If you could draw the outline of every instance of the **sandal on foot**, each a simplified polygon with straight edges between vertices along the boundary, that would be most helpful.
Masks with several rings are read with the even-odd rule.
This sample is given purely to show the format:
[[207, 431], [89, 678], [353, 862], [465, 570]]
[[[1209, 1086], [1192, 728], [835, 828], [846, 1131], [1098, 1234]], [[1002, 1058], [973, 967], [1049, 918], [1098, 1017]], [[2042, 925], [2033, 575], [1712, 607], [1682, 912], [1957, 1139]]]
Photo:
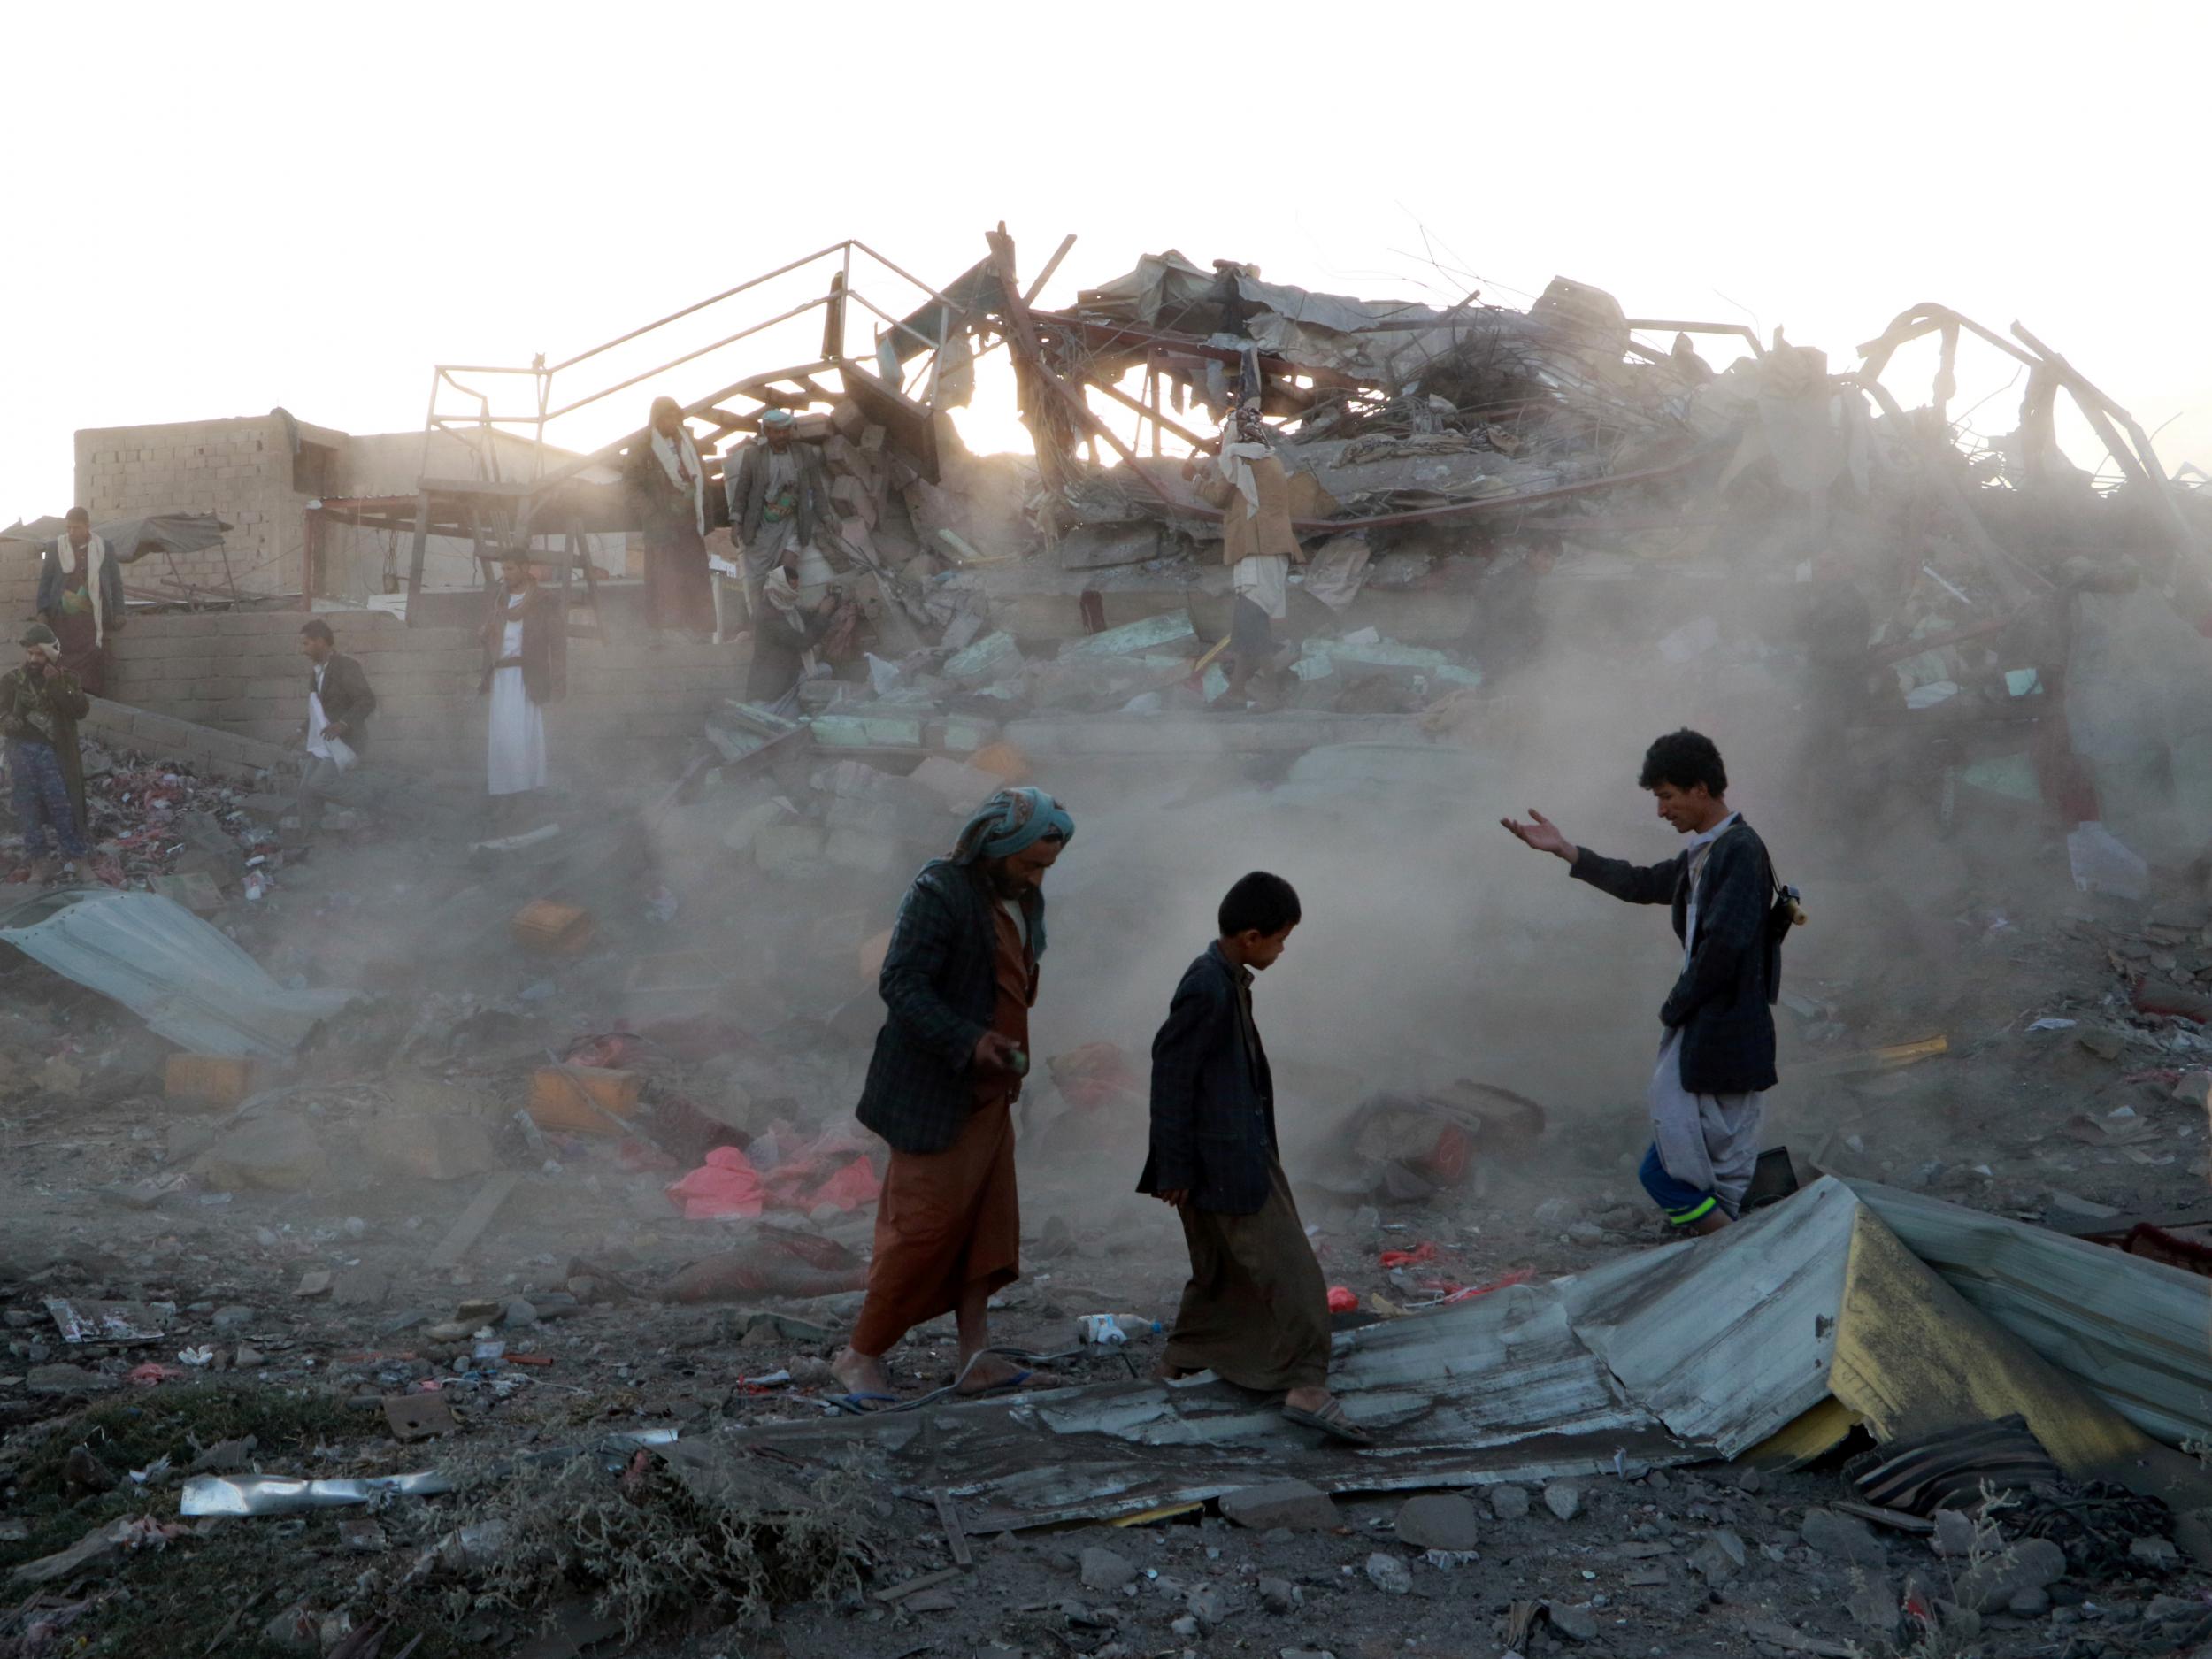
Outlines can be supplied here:
[[1340, 1402], [1333, 1398], [1319, 1412], [1286, 1406], [1280, 1413], [1286, 1420], [1298, 1425], [1317, 1430], [1333, 1439], [1348, 1444], [1366, 1445], [1373, 1443], [1373, 1434], [1349, 1418]]
[[899, 1396], [890, 1394], [864, 1391], [855, 1391], [844, 1394], [824, 1396], [825, 1402], [838, 1410], [856, 1415], [864, 1415], [887, 1409], [898, 1403]]

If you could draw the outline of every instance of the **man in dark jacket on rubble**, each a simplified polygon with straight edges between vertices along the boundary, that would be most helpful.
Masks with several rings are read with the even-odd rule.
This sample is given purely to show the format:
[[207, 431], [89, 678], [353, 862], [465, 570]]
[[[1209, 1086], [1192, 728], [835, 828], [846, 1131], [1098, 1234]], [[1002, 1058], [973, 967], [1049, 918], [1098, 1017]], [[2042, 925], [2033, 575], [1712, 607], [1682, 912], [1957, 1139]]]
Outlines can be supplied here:
[[1738, 1217], [1756, 1165], [1764, 1092], [1775, 1084], [1775, 1033], [1770, 1006], [1779, 985], [1779, 947], [1770, 925], [1775, 890], [1768, 854], [1758, 835], [1726, 803], [1727, 774], [1717, 748], [1707, 736], [1685, 729], [1655, 741], [1646, 753], [1639, 782], [1654, 795], [1658, 815], [1689, 841], [1672, 859], [1647, 867], [1600, 856], [1578, 847], [1532, 808], [1531, 824], [1502, 820], [1523, 842], [1567, 861], [1571, 876], [1628, 902], [1671, 904], [1674, 931], [1685, 948], [1682, 969], [1659, 1014], [1664, 1033], [1647, 1096], [1654, 1134], [1640, 1177], [1673, 1225], [1698, 1234], [1717, 1231]]
[[[62, 666], [62, 649], [54, 632], [42, 623], [34, 623], [20, 636], [24, 662], [0, 678], [0, 740], [4, 740], [12, 805], [21, 826], [30, 879], [36, 881], [74, 873], [76, 864], [88, 855], [88, 818], [77, 723], [90, 712], [90, 704], [75, 675]], [[65, 861], [58, 872], [47, 849], [50, 832]]]

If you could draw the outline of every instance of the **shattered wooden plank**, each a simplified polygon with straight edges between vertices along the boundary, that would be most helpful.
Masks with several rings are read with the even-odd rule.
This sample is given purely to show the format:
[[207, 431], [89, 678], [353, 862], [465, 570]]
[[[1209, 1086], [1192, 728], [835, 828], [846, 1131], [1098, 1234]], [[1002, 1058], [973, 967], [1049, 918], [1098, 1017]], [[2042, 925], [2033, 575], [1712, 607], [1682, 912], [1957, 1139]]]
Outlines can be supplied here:
[[964, 1568], [972, 1563], [972, 1555], [956, 1507], [948, 1493], [941, 1489], [933, 1494], [934, 1505], [954, 1560], [957, 1566]]
[[490, 1176], [432, 1256], [431, 1265], [438, 1270], [449, 1270], [457, 1265], [489, 1225], [495, 1214], [521, 1179], [520, 1172], [504, 1170]]

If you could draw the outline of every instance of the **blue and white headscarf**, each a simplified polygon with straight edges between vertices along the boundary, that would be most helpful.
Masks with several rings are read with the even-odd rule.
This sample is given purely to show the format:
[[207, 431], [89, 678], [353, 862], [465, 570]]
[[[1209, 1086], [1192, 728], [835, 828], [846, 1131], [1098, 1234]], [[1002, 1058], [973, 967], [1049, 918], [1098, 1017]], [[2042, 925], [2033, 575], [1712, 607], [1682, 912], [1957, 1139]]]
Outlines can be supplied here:
[[970, 866], [979, 857], [1001, 858], [1012, 856], [1045, 839], [1056, 839], [1064, 843], [1073, 839], [1073, 818], [1050, 795], [1031, 786], [1002, 789], [986, 800], [963, 827], [948, 860], [957, 866]]

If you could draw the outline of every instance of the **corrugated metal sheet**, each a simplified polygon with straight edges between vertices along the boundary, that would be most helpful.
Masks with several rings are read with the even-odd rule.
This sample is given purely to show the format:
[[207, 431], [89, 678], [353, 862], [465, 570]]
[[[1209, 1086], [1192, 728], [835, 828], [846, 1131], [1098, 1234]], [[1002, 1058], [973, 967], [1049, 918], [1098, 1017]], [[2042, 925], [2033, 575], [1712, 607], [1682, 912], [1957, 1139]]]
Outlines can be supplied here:
[[45, 894], [0, 912], [0, 938], [64, 976], [129, 1007], [156, 1033], [195, 1054], [280, 1056], [295, 1051], [318, 1025], [354, 1000], [351, 991], [286, 988], [223, 933], [166, 898], [142, 892], [83, 887]]
[[1841, 1183], [1824, 1179], [1791, 1201], [1698, 1245], [1624, 1258], [1557, 1286], [1574, 1329], [1609, 1366], [1630, 1396], [1643, 1403], [1679, 1436], [1713, 1443], [1732, 1457], [1768, 1438], [1826, 1396], [1858, 1202]]
[[2077, 1379], [2142, 1431], [2173, 1444], [2187, 1439], [2212, 1441], [2212, 1280], [2040, 1228], [1869, 1182], [1850, 1183], [1859, 1198], [1968, 1302]]
[[796, 1455], [836, 1459], [863, 1447], [901, 1478], [942, 1486], [979, 1508], [968, 1519], [978, 1531], [1122, 1517], [1283, 1479], [1302, 1479], [1329, 1491], [1394, 1490], [1627, 1472], [1707, 1459], [1714, 1448], [1680, 1440], [1630, 1399], [1568, 1325], [1558, 1295], [1549, 1287], [1517, 1286], [1474, 1302], [1340, 1336], [1332, 1383], [1350, 1413], [1379, 1436], [1372, 1448], [1316, 1445], [1317, 1436], [1284, 1423], [1273, 1402], [1211, 1379], [1108, 1385], [902, 1414], [765, 1427], [733, 1440]]
[[[1982, 1314], [1916, 1258], [1845, 1183], [1829, 1178], [1716, 1237], [1645, 1252], [1553, 1285], [1524, 1286], [1339, 1337], [1330, 1384], [1351, 1416], [1377, 1435], [1372, 1448], [1325, 1446], [1282, 1420], [1273, 1402], [1212, 1379], [1111, 1385], [841, 1421], [767, 1426], [731, 1438], [732, 1457], [751, 1444], [831, 1460], [865, 1448], [897, 1478], [949, 1490], [977, 1507], [969, 1524], [980, 1531], [1133, 1516], [1284, 1478], [1340, 1492], [1410, 1489], [1613, 1473], [1740, 1455], [1789, 1430], [1796, 1457], [1818, 1452], [1862, 1421], [1879, 1438], [2023, 1412], [2069, 1470], [2129, 1480], [2154, 1447], [2067, 1374], [2089, 1355], [2041, 1356]], [[2212, 1498], [2192, 1469], [2161, 1473], [2161, 1494], [2198, 1504]], [[1914, 1233], [1940, 1235], [1924, 1217]]]

